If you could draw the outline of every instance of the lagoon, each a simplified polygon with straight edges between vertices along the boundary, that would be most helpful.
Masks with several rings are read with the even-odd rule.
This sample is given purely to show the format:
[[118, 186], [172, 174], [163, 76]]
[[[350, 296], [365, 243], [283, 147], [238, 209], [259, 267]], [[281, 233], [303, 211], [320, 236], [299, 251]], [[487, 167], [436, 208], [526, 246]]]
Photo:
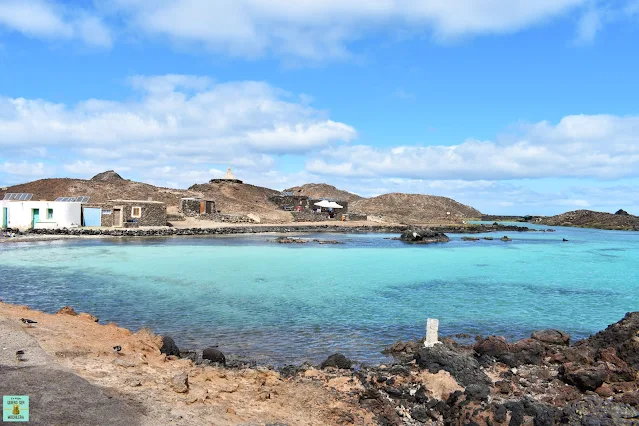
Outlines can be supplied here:
[[180, 348], [191, 349], [217, 345], [225, 353], [247, 356], [261, 363], [282, 364], [320, 361], [337, 350], [360, 362], [375, 363], [386, 359], [380, 350], [397, 340], [423, 337], [427, 317], [440, 319], [440, 334], [498, 334], [514, 339], [528, 336], [532, 331], [543, 328], [559, 328], [580, 339], [619, 320], [627, 311], [639, 310], [639, 233], [556, 227], [556, 233], [508, 233], [513, 242], [498, 241], [502, 234], [485, 234], [496, 238], [492, 241], [461, 241], [462, 234], [451, 234], [451, 243], [414, 246], [387, 239], [396, 235], [370, 234], [345, 235], [341, 234], [296, 235], [305, 238], [335, 239], [345, 243], [338, 245], [297, 244], [283, 245], [274, 243], [274, 234], [138, 239], [71, 240], [35, 243], [13, 243], [0, 245], [0, 299], [8, 303], [22, 304], [51, 313], [66, 305], [134, 330], [147, 325], [157, 333], [172, 335]]

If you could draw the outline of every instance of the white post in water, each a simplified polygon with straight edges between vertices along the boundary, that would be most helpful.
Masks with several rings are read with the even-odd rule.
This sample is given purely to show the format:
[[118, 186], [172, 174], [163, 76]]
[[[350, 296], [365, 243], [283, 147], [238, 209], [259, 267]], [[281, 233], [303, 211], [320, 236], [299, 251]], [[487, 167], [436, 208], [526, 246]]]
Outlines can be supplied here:
[[424, 347], [432, 347], [436, 345], [442, 343], [438, 341], [438, 334], [439, 320], [437, 319], [428, 318], [426, 328], [426, 339], [424, 343]]

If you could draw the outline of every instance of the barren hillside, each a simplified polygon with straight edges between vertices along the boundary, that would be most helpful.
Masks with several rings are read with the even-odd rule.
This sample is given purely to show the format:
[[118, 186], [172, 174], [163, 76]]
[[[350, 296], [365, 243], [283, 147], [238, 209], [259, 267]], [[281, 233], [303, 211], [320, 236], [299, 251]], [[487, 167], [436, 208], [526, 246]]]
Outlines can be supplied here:
[[264, 221], [272, 223], [283, 223], [292, 221], [292, 217], [290, 213], [282, 210], [270, 201], [269, 197], [280, 192], [266, 188], [248, 184], [230, 183], [208, 183], [206, 184], [197, 184], [190, 187], [189, 190], [195, 193], [200, 194], [205, 198], [214, 200], [216, 204], [216, 208], [223, 213], [238, 214], [256, 214]]
[[[44, 179], [9, 187], [6, 192], [13, 193], [25, 192], [34, 194], [33, 200], [54, 200], [59, 197], [68, 196], [90, 196], [89, 203], [102, 203], [112, 199], [148, 200], [161, 201], [167, 204], [167, 212], [176, 214], [181, 197], [202, 197], [214, 200], [216, 204], [216, 208], [225, 214], [235, 214], [239, 215], [251, 213], [256, 214], [266, 221], [277, 223], [288, 222], [292, 220], [290, 213], [279, 210], [275, 205], [268, 200], [269, 196], [280, 192], [269, 189], [246, 184], [226, 183], [221, 183], [194, 185], [189, 190], [164, 188], [123, 179], [116, 172], [108, 171], [97, 175], [90, 180], [61, 178]], [[0, 200], [4, 194], [0, 191]]]
[[361, 196], [339, 189], [331, 185], [323, 184], [310, 183], [287, 189], [286, 192], [292, 192], [298, 195], [304, 195], [313, 198], [327, 198], [352, 202], [363, 199]]
[[350, 204], [350, 211], [358, 213], [380, 216], [387, 221], [393, 221], [401, 223], [416, 224], [420, 223], [458, 221], [465, 218], [476, 218], [482, 215], [479, 211], [449, 198], [438, 196], [415, 194], [391, 193], [368, 199], [361, 199]]
[[70, 196], [90, 196], [89, 203], [102, 203], [112, 199], [149, 200], [166, 202], [168, 206], [177, 206], [180, 198], [195, 195], [195, 194], [185, 190], [156, 187], [152, 185], [122, 179], [102, 180], [91, 180], [60, 178], [44, 179], [9, 187], [6, 192], [12, 193], [34, 193], [33, 200], [54, 200], [59, 197]]
[[576, 210], [543, 219], [542, 223], [553, 226], [570, 226], [606, 229], [633, 230], [639, 230], [639, 217], [631, 215], [621, 214], [615, 214], [585, 210]]
[[[215, 201], [216, 207], [221, 213], [238, 215], [255, 214], [265, 223], [284, 223], [293, 221], [291, 213], [281, 210], [268, 198], [279, 193], [279, 191], [253, 185], [227, 182], [199, 184], [191, 186], [188, 190], [164, 188], [123, 179], [114, 170], [98, 174], [89, 180], [64, 178], [44, 179], [11, 187], [5, 192], [25, 192], [34, 194], [33, 200], [54, 200], [58, 197], [69, 196], [90, 196], [89, 203], [102, 203], [112, 199], [152, 200], [166, 203], [168, 213], [177, 213], [180, 197], [201, 197]], [[300, 194], [318, 198], [329, 198], [349, 201], [350, 212], [379, 216], [388, 222], [415, 224], [424, 223], [458, 221], [464, 218], [480, 217], [481, 213], [477, 210], [448, 198], [428, 195], [393, 193], [367, 199], [326, 184], [308, 184], [287, 190]], [[4, 195], [0, 190], [0, 198]]]

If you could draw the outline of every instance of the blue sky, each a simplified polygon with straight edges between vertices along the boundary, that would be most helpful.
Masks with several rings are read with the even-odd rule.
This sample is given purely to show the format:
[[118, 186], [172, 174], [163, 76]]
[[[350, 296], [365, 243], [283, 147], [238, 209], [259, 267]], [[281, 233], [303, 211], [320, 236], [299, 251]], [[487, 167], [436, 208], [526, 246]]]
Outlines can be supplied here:
[[93, 1], [0, 0], [0, 186], [53, 176], [87, 178], [105, 169], [114, 169], [127, 178], [169, 187], [187, 187], [219, 175], [229, 166], [247, 182], [280, 189], [308, 182], [326, 182], [368, 197], [386, 192], [413, 192], [449, 196], [489, 213], [550, 214], [581, 208], [610, 211], [620, 208], [639, 214], [639, 54], [639, 0], [438, 1], [434, 0], [297, 0], [238, 0], [231, 2], [200, 0], [97, 0]]

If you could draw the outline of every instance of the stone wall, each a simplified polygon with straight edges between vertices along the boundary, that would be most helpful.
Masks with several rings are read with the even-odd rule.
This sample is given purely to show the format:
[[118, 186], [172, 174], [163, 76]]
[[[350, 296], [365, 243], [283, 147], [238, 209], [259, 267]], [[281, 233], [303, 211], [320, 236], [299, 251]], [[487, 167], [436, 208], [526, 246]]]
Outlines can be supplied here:
[[204, 220], [208, 220], [217, 222], [232, 223], [255, 223], [254, 220], [245, 215], [235, 215], [216, 213], [210, 214], [202, 214], [197, 216], [198, 219]]
[[291, 212], [293, 217], [293, 221], [298, 222], [318, 222], [331, 220], [328, 213], [315, 213], [311, 211], [308, 210], [300, 212]]

